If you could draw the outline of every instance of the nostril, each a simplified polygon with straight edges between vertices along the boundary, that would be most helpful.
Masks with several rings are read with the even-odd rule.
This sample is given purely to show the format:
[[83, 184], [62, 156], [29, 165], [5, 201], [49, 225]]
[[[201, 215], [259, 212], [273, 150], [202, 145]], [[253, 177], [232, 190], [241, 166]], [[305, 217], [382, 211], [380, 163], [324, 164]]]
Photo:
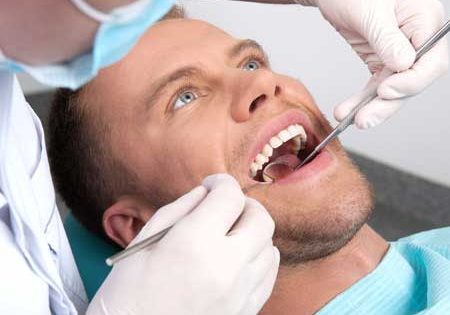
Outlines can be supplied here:
[[281, 92], [281, 88], [277, 85], [275, 88], [274, 94], [275, 96], [279, 96]]
[[263, 95], [258, 96], [251, 104], [249, 110], [250, 112], [254, 112], [265, 100], [266, 99], [266, 95], [263, 94]]

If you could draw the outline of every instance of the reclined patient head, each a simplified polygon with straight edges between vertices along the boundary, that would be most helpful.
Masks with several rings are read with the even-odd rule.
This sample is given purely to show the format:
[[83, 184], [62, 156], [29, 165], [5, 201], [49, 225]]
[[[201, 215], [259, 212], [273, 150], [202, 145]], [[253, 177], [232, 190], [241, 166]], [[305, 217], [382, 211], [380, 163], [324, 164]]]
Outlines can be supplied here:
[[79, 91], [59, 90], [50, 116], [50, 160], [57, 188], [76, 217], [93, 232], [106, 235], [121, 246], [126, 246], [155, 211], [199, 184], [205, 176], [219, 172], [232, 174], [249, 195], [264, 204], [276, 222], [275, 244], [280, 248], [283, 263], [290, 264], [327, 256], [345, 245], [367, 220], [372, 207], [372, 200], [369, 185], [349, 159], [338, 142], [333, 143], [304, 169], [274, 183], [263, 183], [260, 167], [268, 158], [294, 157], [299, 149], [298, 140], [303, 137], [300, 125], [307, 131], [306, 151], [330, 132], [330, 126], [304, 86], [296, 80], [273, 72], [263, 50], [255, 41], [237, 39], [208, 23], [189, 19], [169, 19], [152, 26], [127, 57], [120, 62], [100, 72], [97, 78]]

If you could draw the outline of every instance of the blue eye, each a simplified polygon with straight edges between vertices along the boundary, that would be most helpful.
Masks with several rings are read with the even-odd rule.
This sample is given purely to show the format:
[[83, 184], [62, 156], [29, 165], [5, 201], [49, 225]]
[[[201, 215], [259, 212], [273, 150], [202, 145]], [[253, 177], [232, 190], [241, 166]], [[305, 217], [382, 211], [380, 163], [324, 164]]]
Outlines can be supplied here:
[[246, 71], [253, 71], [258, 70], [261, 66], [261, 64], [257, 61], [253, 59], [244, 64], [243, 69]]
[[198, 97], [195, 93], [189, 90], [180, 94], [176, 100], [174, 104], [174, 109], [181, 107], [190, 103], [197, 99]]

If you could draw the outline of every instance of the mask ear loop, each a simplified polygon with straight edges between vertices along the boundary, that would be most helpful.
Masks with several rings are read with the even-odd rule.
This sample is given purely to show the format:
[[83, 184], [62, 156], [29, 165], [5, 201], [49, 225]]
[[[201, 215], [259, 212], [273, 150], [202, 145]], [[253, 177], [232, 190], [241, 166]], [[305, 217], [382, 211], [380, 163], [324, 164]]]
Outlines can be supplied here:
[[77, 8], [80, 11], [87, 16], [96, 21], [102, 23], [114, 22], [117, 23], [126, 23], [132, 20], [143, 12], [146, 7], [151, 4], [152, 0], [137, 0], [130, 4], [114, 9], [112, 13], [105, 13], [100, 11], [88, 3], [84, 0], [70, 0]]
[[103, 23], [113, 21], [114, 17], [98, 10], [84, 0], [70, 0], [77, 8], [80, 11], [92, 19], [98, 22]]

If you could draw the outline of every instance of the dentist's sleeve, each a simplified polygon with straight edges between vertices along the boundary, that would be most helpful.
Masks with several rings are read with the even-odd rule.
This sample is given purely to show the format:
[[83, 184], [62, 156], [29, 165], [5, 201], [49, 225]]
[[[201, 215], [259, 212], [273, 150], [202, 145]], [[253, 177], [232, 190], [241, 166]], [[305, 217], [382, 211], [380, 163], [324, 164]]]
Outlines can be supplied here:
[[10, 229], [4, 221], [6, 218], [2, 215], [7, 212], [5, 209], [6, 203], [2, 206], [2, 200], [3, 198], [0, 192], [0, 250], [1, 254], [0, 283], [0, 294], [1, 298], [0, 309], [0, 314], [27, 314], [31, 315], [36, 314], [49, 315], [51, 314], [49, 302], [48, 303], [49, 292], [47, 283], [43, 280], [31, 270], [16, 243]]

